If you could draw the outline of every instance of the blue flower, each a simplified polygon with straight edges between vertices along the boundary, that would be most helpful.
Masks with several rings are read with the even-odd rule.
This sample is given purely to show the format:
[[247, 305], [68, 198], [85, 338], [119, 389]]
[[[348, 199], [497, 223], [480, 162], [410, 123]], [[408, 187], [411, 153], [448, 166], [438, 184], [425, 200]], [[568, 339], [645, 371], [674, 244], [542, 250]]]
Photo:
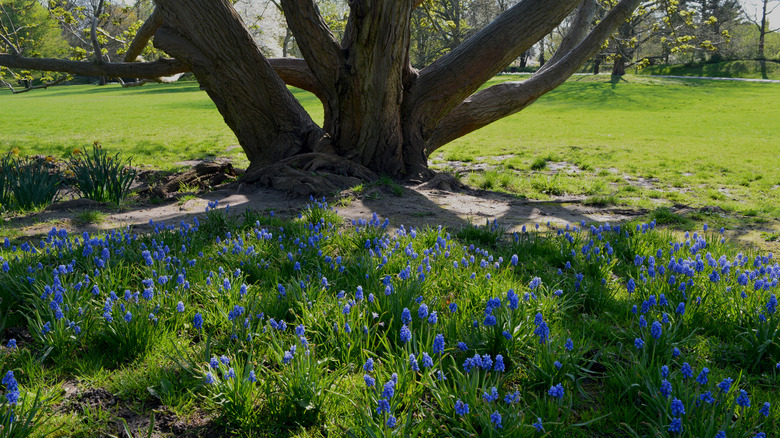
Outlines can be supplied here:
[[765, 417], [768, 417], [770, 414], [770, 409], [771, 405], [770, 402], [765, 402], [761, 408], [760, 407], [759, 413]]
[[458, 342], [457, 345], [458, 349], [465, 352], [466, 351], [468, 350], [467, 344], [464, 342]]
[[686, 362], [684, 362], [681, 368], [681, 373], [684, 379], [691, 378], [693, 374], [693, 370], [690, 365]]
[[10, 339], [7, 344], [7, 348], [12, 349], [16, 349], [17, 347], [17, 341], [14, 339]]
[[428, 323], [432, 324], [436, 324], [438, 320], [438, 316], [436, 311], [432, 311], [428, 316]]
[[193, 325], [197, 330], [201, 330], [202, 328], [203, 322], [203, 318], [201, 314], [202, 313], [196, 313], [194, 316], [193, 321]]
[[425, 352], [423, 352], [422, 355], [423, 366], [426, 368], [429, 368], [433, 366], [433, 362], [431, 357]]
[[380, 415], [384, 413], [389, 413], [390, 411], [390, 406], [387, 400], [388, 399], [383, 398], [379, 400], [378, 399], [377, 414], [379, 414]]
[[449, 309], [451, 313], [455, 313], [456, 312], [458, 308], [457, 303], [453, 302], [449, 304]]
[[661, 368], [661, 374], [662, 378], [667, 378], [669, 373], [669, 368], [667, 365], [663, 365]]
[[400, 339], [402, 343], [406, 343], [407, 342], [411, 339], [412, 335], [410, 329], [405, 325], [401, 327], [400, 334]]
[[713, 437], [716, 438], [727, 438], [726, 433], [724, 431], [720, 431]]
[[681, 352], [680, 352], [679, 348], [675, 347], [673, 347], [672, 352], [672, 356], [675, 358], [679, 356], [680, 356]]
[[421, 319], [425, 319], [428, 315], [428, 306], [424, 303], [422, 303], [419, 308], [418, 311], [418, 317]]
[[406, 325], [407, 325], [412, 322], [411, 321], [411, 314], [408, 308], [404, 308], [402, 312], [402, 317], [401, 315], [402, 322]]
[[572, 351], [574, 347], [574, 346], [573, 342], [571, 338], [568, 338], [565, 343], [564, 346], [564, 348], [568, 351]]
[[483, 323], [486, 326], [494, 326], [497, 324], [497, 320], [495, 316], [491, 314], [486, 314], [485, 319]]
[[672, 416], [680, 416], [685, 414], [685, 407], [682, 401], [676, 398], [674, 398], [671, 403], [671, 412]]
[[257, 381], [256, 375], [254, 370], [251, 370], [247, 379], [248, 381], [253, 383]]
[[537, 419], [537, 422], [532, 424], [536, 429], [539, 433], [540, 432], [544, 431], [544, 429], [541, 418], [539, 416]]
[[395, 427], [397, 423], [397, 418], [392, 415], [391, 414], [388, 418], [386, 423], [387, 427], [392, 428], [394, 428]]
[[684, 302], [680, 302], [675, 312], [681, 315], [684, 315], [685, 311], [685, 304]]
[[434, 354], [439, 354], [443, 353], [445, 346], [445, 342], [444, 338], [442, 334], [437, 334], [434, 340], [433, 345], [433, 350], [432, 350]]
[[709, 369], [705, 366], [697, 377], [695, 381], [701, 385], [706, 385], [708, 381], [708, 377]]
[[5, 395], [8, 405], [14, 405], [18, 402], [19, 394], [18, 383], [14, 376], [13, 371], [8, 371], [5, 375], [1, 381], [4, 386], [6, 386], [6, 395]]
[[363, 377], [367, 387], [374, 387], [375, 383], [375, 379], [370, 376], [371, 375], [366, 374], [365, 373]]
[[125, 315], [124, 316], [124, 320], [127, 322], [131, 322], [132, 318], [132, 313], [128, 311], [127, 311]]
[[464, 403], [459, 399], [458, 399], [455, 404], [455, 413], [461, 416], [463, 416], [469, 413], [469, 405], [465, 403]]
[[715, 403], [715, 399], [712, 397], [712, 393], [710, 391], [706, 391], [700, 395], [700, 401], [703, 401], [709, 404], [711, 404]]
[[775, 295], [776, 294], [772, 294], [769, 299], [766, 305], [767, 310], [769, 314], [774, 314], [776, 311], [778, 303], [778, 301]]
[[541, 322], [534, 331], [534, 334], [539, 337], [539, 344], [545, 344], [549, 338], [550, 331], [545, 322], [541, 320]]
[[420, 369], [417, 361], [414, 354], [410, 354], [409, 358], [409, 362], [411, 370], [415, 371], [419, 371]]
[[181, 301], [180, 300], [177, 304], [177, 310], [180, 314], [181, 313], [185, 311], [185, 307], [183, 302]]
[[230, 367], [226, 375], [226, 378], [229, 379], [235, 378], [236, 376], [234, 368]]
[[497, 354], [495, 358], [495, 364], [493, 370], [499, 372], [504, 372], [505, 370], [505, 365], [503, 361], [503, 357], [501, 354]]
[[393, 397], [395, 389], [395, 386], [396, 382], [392, 379], [385, 383], [383, 387], [383, 392], [382, 390], [381, 396], [387, 399], [389, 399]]
[[41, 334], [44, 335], [51, 331], [51, 324], [50, 322], [46, 322], [43, 326], [41, 330]]
[[684, 430], [683, 429], [681, 418], [674, 418], [671, 423], [668, 429], [669, 432], [676, 433], [680, 433]]
[[660, 338], [662, 334], [662, 326], [660, 322], [656, 321], [654, 321], [651, 327], [651, 336], [656, 339]]
[[548, 390], [548, 394], [553, 397], [557, 398], [562, 399], [564, 395], [564, 389], [562, 385], [558, 384], [553, 386]]
[[667, 380], [663, 379], [661, 383], [661, 385], [659, 391], [665, 398], [669, 398], [670, 394], [671, 396], [672, 387], [671, 383]]
[[636, 284], [633, 278], [629, 279], [626, 286], [627, 288], [627, 292], [630, 294], [634, 293], [636, 288]]
[[491, 423], [493, 423], [495, 429], [501, 429], [502, 427], [502, 418], [501, 414], [497, 411], [496, 411], [490, 415]]
[[373, 359], [369, 358], [368, 358], [363, 366], [364, 371], [368, 372], [373, 371], [374, 367], [374, 363]]
[[736, 400], [736, 404], [744, 408], [750, 407], [751, 403], [747, 393], [745, 390], [740, 390], [740, 394], [737, 398]]
[[505, 395], [504, 402], [507, 404], [511, 404], [519, 402], [520, 398], [520, 392], [518, 391], [513, 392], [515, 393], [508, 393]]
[[647, 326], [647, 322], [644, 316], [645, 315], [640, 315], [639, 320], [639, 326], [640, 328], [644, 328]]
[[498, 392], [496, 387], [492, 387], [490, 391], [490, 393], [486, 392], [483, 393], [483, 400], [488, 403], [491, 402], [498, 400], [499, 397]]
[[506, 330], [502, 332], [502, 336], [506, 339], [508, 340], [512, 340], [512, 335]]
[[733, 382], [733, 378], [724, 378], [722, 382], [721, 382], [717, 385], [719, 389], [725, 393], [728, 393]]
[[644, 341], [640, 338], [636, 338], [634, 342], [634, 344], [637, 349], [641, 349], [644, 345]]

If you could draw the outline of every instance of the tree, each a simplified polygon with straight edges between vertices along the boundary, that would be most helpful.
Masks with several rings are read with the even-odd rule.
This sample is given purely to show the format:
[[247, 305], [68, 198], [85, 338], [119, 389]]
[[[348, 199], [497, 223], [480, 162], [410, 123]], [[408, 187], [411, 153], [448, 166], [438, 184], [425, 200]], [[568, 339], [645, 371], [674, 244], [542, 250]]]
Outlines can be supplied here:
[[[479, 87], [521, 55], [573, 12], [587, 23], [595, 10], [596, 0], [522, 0], [458, 46], [421, 70], [411, 68], [409, 56], [411, 15], [422, 0], [349, 0], [350, 12], [341, 42], [336, 38], [321, 15], [314, 0], [280, 0], [287, 21], [304, 59], [269, 59], [264, 56], [235, 11], [230, 0], [158, 0], [145, 32], [139, 31], [128, 52], [144, 47], [153, 34], [154, 45], [174, 57], [150, 62], [83, 62], [25, 57], [18, 53], [0, 54], [0, 65], [90, 75], [157, 77], [190, 70], [214, 102], [228, 125], [235, 133], [251, 164], [244, 177], [249, 181], [261, 181], [276, 187], [314, 177], [300, 170], [324, 170], [370, 180], [380, 173], [395, 177], [431, 177], [426, 160], [432, 152], [455, 139], [520, 110], [559, 85], [593, 55], [619, 24], [629, 18], [640, 0], [620, 0], [595, 27], [572, 26], [557, 52], [539, 73], [522, 82], [506, 82], [478, 91]], [[323, 127], [317, 126], [287, 88], [285, 83], [313, 92], [323, 103], [325, 116]]]
[[780, 28], [772, 29], [769, 25], [768, 16], [774, 12], [774, 10], [780, 7], [780, 1], [776, 0], [759, 0], [751, 6], [753, 6], [752, 11], [748, 11], [746, 7], [745, 17], [756, 26], [759, 32], [758, 51], [757, 50], [758, 58], [762, 60], [765, 58], [765, 45], [766, 35], [780, 30]]
[[[60, 37], [60, 30], [56, 22], [50, 18], [46, 9], [35, 0], [0, 0], [0, 46], [14, 47], [17, 52], [26, 57], [56, 56], [60, 55], [67, 49], [67, 45]], [[22, 92], [45, 87], [53, 78], [44, 75], [44, 85], [33, 85], [33, 80], [39, 79], [28, 71], [16, 71], [0, 67], [0, 84], [9, 88], [14, 92]], [[15, 89], [12, 82], [20, 83], [26, 86], [21, 90]]]

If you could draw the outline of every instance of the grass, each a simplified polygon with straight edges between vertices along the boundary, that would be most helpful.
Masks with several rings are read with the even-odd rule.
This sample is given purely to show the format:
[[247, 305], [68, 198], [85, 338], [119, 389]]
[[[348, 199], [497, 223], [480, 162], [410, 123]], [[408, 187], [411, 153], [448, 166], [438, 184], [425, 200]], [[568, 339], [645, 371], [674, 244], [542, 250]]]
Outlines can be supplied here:
[[[604, 77], [577, 76], [518, 114], [508, 117], [447, 145], [433, 154], [435, 168], [447, 169], [451, 160], [465, 163], [488, 162], [496, 167], [493, 175], [472, 175], [468, 181], [479, 187], [505, 191], [529, 198], [548, 199], [559, 193], [584, 197], [614, 197], [617, 204], [647, 208], [684, 204], [698, 207], [715, 204], [735, 213], [757, 212], [768, 217], [780, 215], [780, 158], [776, 152], [776, 134], [780, 129], [780, 121], [770, 109], [771, 103], [780, 100], [780, 84], [748, 83], [663, 79], [646, 76], [628, 76], [616, 82]], [[21, 155], [47, 153], [66, 158], [76, 149], [83, 150], [98, 140], [109, 153], [120, 152], [137, 163], [176, 170], [178, 161], [227, 155], [241, 166], [248, 164], [240, 148], [226, 149], [237, 142], [206, 94], [192, 82], [168, 85], [151, 84], [131, 91], [120, 87], [72, 86], [15, 96], [0, 91], [0, 102], [5, 110], [4, 129], [0, 131], [0, 152], [13, 151]], [[322, 107], [313, 95], [293, 88], [293, 92], [318, 123], [323, 119]], [[580, 172], [571, 175], [565, 170], [551, 171], [553, 163], [567, 162]], [[495, 77], [488, 85], [518, 78], [511, 75]], [[637, 179], [653, 177], [648, 186]], [[73, 117], [59, 117], [65, 111]]]
[[[780, 269], [772, 257], [732, 245], [714, 227], [680, 235], [656, 228], [658, 221], [676, 222], [674, 214], [658, 209], [655, 222], [615, 226], [592, 224], [558, 229], [541, 226], [508, 237], [496, 221], [449, 230], [439, 227], [389, 229], [380, 217], [341, 226], [325, 202], [314, 202], [292, 220], [250, 211], [236, 217], [214, 202], [199, 220], [177, 226], [158, 225], [153, 234], [117, 231], [105, 236], [70, 236], [56, 229], [38, 245], [0, 246], [0, 374], [12, 369], [19, 386], [18, 418], [36, 407], [44, 414], [31, 423], [38, 435], [83, 437], [112, 434], [127, 415], [179, 423], [190, 435], [285, 436], [534, 436], [538, 420], [550, 436], [596, 437], [629, 436], [675, 437], [668, 430], [674, 418], [681, 418], [689, 436], [710, 436], [721, 428], [730, 436], [747, 436], [780, 428], [780, 349], [776, 341], [780, 323], [775, 300]], [[15, 348], [9, 347], [9, 333], [25, 333]], [[683, 402], [687, 415], [674, 414], [672, 399]], [[0, 398], [0, 422], [10, 407]], [[733, 378], [726, 393], [716, 385]], [[37, 390], [43, 395], [38, 403], [31, 402]], [[709, 390], [714, 403], [701, 400]], [[767, 417], [759, 411], [769, 402]], [[494, 427], [500, 413], [502, 428]]]
[[108, 216], [104, 213], [93, 210], [87, 210], [75, 214], [74, 218], [75, 222], [80, 225], [99, 224], [105, 221]]
[[[633, 76], [615, 83], [602, 77], [580, 76], [569, 81], [517, 115], [499, 121], [479, 131], [455, 141], [434, 153], [435, 166], [447, 167], [448, 160], [454, 156], [461, 162], [473, 162], [511, 155], [504, 159], [502, 172], [513, 172], [519, 180], [529, 179], [536, 184], [516, 184], [515, 189], [507, 191], [531, 198], [544, 199], [557, 190], [546, 185], [547, 176], [557, 172], [564, 192], [570, 195], [592, 196], [583, 181], [600, 181], [604, 182], [602, 196], [615, 196], [620, 204], [649, 208], [658, 207], [657, 202], [648, 202], [649, 194], [655, 191], [662, 194], [658, 202], [667, 206], [677, 203], [694, 206], [719, 205], [727, 210], [740, 213], [762, 208], [767, 216], [780, 215], [780, 157], [776, 152], [776, 133], [780, 128], [780, 121], [766, 105], [780, 98], [780, 84], [732, 83], [698, 80], [675, 80]], [[550, 156], [575, 165], [579, 173], [549, 171]], [[651, 176], [654, 180], [650, 189], [636, 179]], [[474, 173], [472, 184], [479, 186], [485, 178]], [[512, 79], [499, 75], [492, 83]]]

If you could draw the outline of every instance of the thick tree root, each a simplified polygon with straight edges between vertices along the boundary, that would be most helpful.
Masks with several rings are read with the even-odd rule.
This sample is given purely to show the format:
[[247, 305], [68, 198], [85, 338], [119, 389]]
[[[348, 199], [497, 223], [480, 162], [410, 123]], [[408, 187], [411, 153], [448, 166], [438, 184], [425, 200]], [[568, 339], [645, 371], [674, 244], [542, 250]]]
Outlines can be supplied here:
[[447, 173], [435, 173], [432, 178], [416, 186], [417, 189], [424, 189], [431, 190], [436, 189], [451, 192], [460, 192], [468, 189], [468, 187], [455, 177]]
[[339, 156], [319, 153], [308, 153], [291, 157], [273, 164], [261, 167], [250, 167], [242, 178], [243, 183], [257, 183], [295, 195], [304, 195], [322, 196], [330, 195], [366, 182], [378, 180], [378, 176], [368, 168]]

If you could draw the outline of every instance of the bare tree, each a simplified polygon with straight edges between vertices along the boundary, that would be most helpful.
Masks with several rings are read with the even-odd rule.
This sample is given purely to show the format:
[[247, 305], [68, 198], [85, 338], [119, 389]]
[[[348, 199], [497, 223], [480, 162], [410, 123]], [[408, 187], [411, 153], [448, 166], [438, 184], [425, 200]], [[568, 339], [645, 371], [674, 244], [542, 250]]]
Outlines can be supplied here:
[[758, 59], [765, 59], [765, 39], [766, 35], [775, 32], [780, 31], [780, 27], [772, 29], [769, 25], [768, 16], [774, 12], [780, 5], [780, 0], [760, 0], [752, 3], [753, 8], [745, 8], [745, 17], [758, 28], [759, 33], [758, 52], [757, 50]]
[[[342, 39], [337, 39], [321, 15], [314, 0], [280, 0], [280, 4], [304, 59], [266, 58], [228, 0], [158, 0], [147, 27], [155, 32], [139, 32], [131, 47], [143, 47], [153, 34], [154, 45], [174, 57], [150, 62], [83, 62], [25, 57], [15, 53], [0, 54], [0, 66], [67, 72], [76, 74], [156, 78], [190, 70], [215, 103], [227, 124], [235, 133], [251, 163], [244, 178], [279, 186], [313, 177], [302, 171], [322, 170], [369, 179], [381, 173], [396, 177], [427, 178], [432, 174], [427, 165], [427, 156], [448, 142], [525, 108], [545, 93], [560, 85], [599, 49], [616, 27], [630, 17], [640, 0], [620, 0], [592, 30], [573, 26], [556, 54], [539, 73], [522, 82], [507, 82], [477, 91], [484, 84], [562, 22], [574, 9], [578, 15], [592, 15], [591, 1], [571, 0], [522, 0], [458, 46], [421, 70], [412, 69], [409, 58], [411, 16], [422, 0], [349, 0], [350, 11]], [[318, 127], [287, 88], [285, 83], [313, 92], [323, 102], [325, 117], [323, 125]]]

